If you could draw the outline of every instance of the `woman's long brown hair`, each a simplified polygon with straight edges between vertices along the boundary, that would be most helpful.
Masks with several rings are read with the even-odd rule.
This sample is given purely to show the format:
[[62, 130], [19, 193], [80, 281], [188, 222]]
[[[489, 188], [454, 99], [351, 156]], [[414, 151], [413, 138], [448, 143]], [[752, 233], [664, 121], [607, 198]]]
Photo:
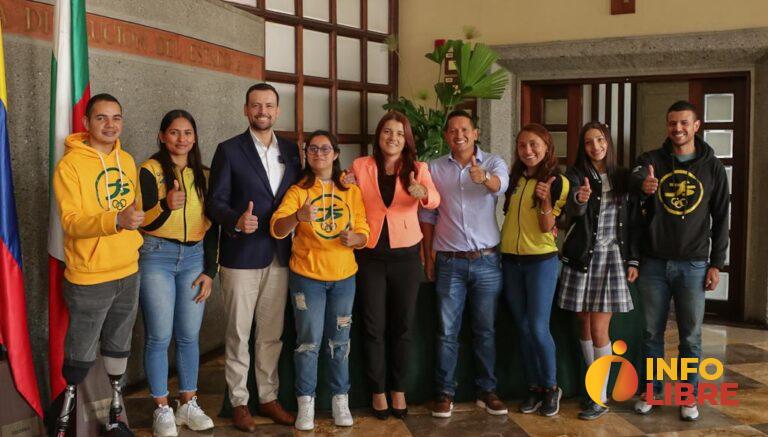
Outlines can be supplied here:
[[[195, 136], [195, 140], [187, 158], [187, 166], [193, 170], [194, 184], [197, 193], [200, 200], [204, 202], [207, 191], [207, 182], [203, 171], [208, 169], [202, 163], [196, 123], [192, 115], [186, 111], [181, 109], [177, 109], [167, 112], [161, 121], [160, 132], [165, 133], [175, 119], [179, 118], [183, 118], [190, 122]], [[173, 190], [173, 181], [177, 179], [174, 171], [175, 165], [167, 148], [158, 135], [157, 143], [158, 151], [150, 157], [157, 160], [161, 166], [167, 191]]]
[[416, 172], [416, 148], [411, 126], [409, 121], [405, 115], [397, 111], [390, 111], [380, 119], [376, 129], [373, 144], [373, 156], [377, 166], [379, 174], [385, 174], [385, 168], [384, 159], [379, 142], [381, 132], [388, 121], [393, 120], [402, 124], [405, 138], [405, 145], [402, 151], [396, 170], [403, 187], [408, 187], [410, 182], [409, 177], [410, 172]]
[[623, 194], [627, 192], [628, 178], [627, 170], [618, 165], [616, 154], [610, 131], [608, 126], [602, 123], [593, 121], [585, 124], [581, 129], [579, 133], [579, 144], [575, 163], [574, 167], [579, 169], [586, 175], [590, 174], [590, 169], [594, 169], [590, 159], [587, 155], [585, 149], [585, 136], [588, 131], [592, 129], [598, 130], [603, 136], [607, 144], [606, 151], [606, 155], [604, 159], [606, 171], [612, 188], [619, 195]]
[[[544, 142], [547, 147], [545, 156], [536, 168], [534, 173], [527, 176], [540, 182], [544, 182], [551, 176], [557, 176], [560, 172], [558, 168], [558, 160], [555, 154], [554, 142], [550, 133], [544, 126], [536, 123], [531, 123], [524, 126], [517, 135], [514, 146], [514, 158], [512, 167], [510, 173], [510, 179], [509, 186], [505, 194], [506, 198], [504, 208], [505, 212], [508, 206], [510, 197], [516, 188], [518, 180], [522, 177], [527, 168], [520, 159], [517, 151], [519, 139], [523, 132], [528, 132], [537, 136]], [[538, 198], [534, 195], [534, 207], [538, 206]]]

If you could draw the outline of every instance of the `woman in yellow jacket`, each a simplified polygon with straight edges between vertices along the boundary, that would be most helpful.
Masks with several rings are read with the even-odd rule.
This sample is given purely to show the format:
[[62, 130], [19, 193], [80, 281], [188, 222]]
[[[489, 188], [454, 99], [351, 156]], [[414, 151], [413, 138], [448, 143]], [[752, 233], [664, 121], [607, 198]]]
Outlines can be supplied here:
[[353, 249], [365, 247], [370, 233], [360, 189], [355, 185], [345, 185], [341, 180], [341, 171], [338, 159], [340, 151], [334, 136], [325, 131], [315, 131], [307, 139], [304, 173], [299, 183], [289, 188], [280, 206], [271, 218], [270, 228], [272, 236], [281, 240], [294, 231], [292, 253], [289, 263], [289, 288], [294, 312], [297, 335], [294, 359], [296, 378], [295, 387], [299, 409], [295, 424], [298, 430], [310, 430], [314, 428], [314, 399], [317, 382], [317, 365], [320, 348], [329, 358], [329, 383], [332, 396], [332, 413], [336, 426], [352, 426], [353, 420], [348, 405], [349, 376], [348, 361], [353, 304], [355, 293], [355, 274], [357, 270]]
[[568, 179], [559, 174], [552, 136], [543, 126], [536, 124], [525, 125], [517, 137], [515, 157], [510, 176], [510, 184], [506, 196], [505, 208], [506, 217], [502, 228], [501, 245], [504, 293], [517, 327], [526, 382], [529, 388], [529, 394], [518, 409], [525, 414], [539, 411], [543, 416], [555, 416], [559, 411], [559, 401], [563, 391], [557, 386], [555, 344], [549, 329], [551, 309], [556, 288], [559, 261], [554, 232], [555, 220], [565, 204], [569, 190]]
[[[141, 249], [139, 262], [141, 275], [140, 302], [144, 318], [146, 337], [144, 363], [152, 397], [157, 407], [154, 413], [153, 432], [154, 436], [177, 436], [176, 423], [197, 431], [213, 428], [213, 422], [197, 404], [196, 397], [199, 357], [199, 336], [206, 300], [211, 293], [212, 281], [218, 269], [217, 260], [218, 230], [204, 214], [204, 203], [208, 173], [202, 164], [194, 118], [185, 110], [174, 110], [167, 113], [161, 121], [158, 143], [159, 151], [141, 165], [139, 177], [145, 214], [143, 226], [144, 244]], [[168, 404], [168, 348], [172, 335], [175, 340], [180, 406], [174, 415]]]

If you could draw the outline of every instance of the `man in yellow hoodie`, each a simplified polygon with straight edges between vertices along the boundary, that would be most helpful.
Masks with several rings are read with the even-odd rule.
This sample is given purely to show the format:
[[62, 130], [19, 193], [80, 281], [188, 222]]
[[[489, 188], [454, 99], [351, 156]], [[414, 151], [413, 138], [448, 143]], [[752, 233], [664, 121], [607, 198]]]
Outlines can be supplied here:
[[143, 240], [137, 229], [145, 218], [142, 209], [136, 205], [138, 191], [136, 166], [131, 155], [121, 149], [119, 138], [123, 127], [122, 108], [116, 98], [108, 94], [97, 94], [88, 101], [83, 119], [87, 132], [69, 135], [65, 140], [66, 152], [55, 168], [53, 183], [63, 229], [66, 268], [64, 273], [63, 292], [70, 318], [65, 343], [65, 359], [62, 373], [67, 382], [63, 407], [57, 422], [57, 433], [66, 432], [74, 406], [75, 387], [84, 380], [95, 361], [98, 345], [113, 389], [113, 396], [107, 430], [117, 434], [133, 435], [121, 420], [120, 381], [125, 371], [130, 348], [132, 330], [137, 312], [139, 283], [138, 266], [138, 250]]

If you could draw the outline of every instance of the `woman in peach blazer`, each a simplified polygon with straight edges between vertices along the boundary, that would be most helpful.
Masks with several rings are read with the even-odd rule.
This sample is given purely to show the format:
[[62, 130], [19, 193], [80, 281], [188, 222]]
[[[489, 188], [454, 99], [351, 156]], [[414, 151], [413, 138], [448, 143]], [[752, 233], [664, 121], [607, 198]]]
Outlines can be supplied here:
[[372, 389], [372, 404], [374, 415], [380, 419], [385, 419], [389, 413], [386, 391], [390, 391], [393, 417], [403, 418], [407, 413], [404, 386], [412, 322], [422, 275], [419, 247], [422, 236], [418, 220], [418, 208], [435, 209], [439, 204], [441, 198], [433, 183], [426, 163], [416, 161], [416, 149], [410, 124], [403, 114], [394, 111], [386, 114], [379, 122], [374, 137], [373, 156], [361, 157], [353, 162], [351, 170], [362, 193], [370, 230], [367, 247], [358, 251], [358, 297], [361, 305], [364, 330], [364, 351], [366, 359], [366, 374]]

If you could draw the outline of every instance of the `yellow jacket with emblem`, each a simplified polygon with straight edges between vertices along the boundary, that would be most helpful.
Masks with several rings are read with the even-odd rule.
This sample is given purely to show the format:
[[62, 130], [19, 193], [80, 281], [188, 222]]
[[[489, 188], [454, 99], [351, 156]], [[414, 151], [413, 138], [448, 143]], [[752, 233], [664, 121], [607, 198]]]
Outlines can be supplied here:
[[348, 278], [357, 272], [357, 266], [352, 248], [342, 245], [339, 236], [342, 230], [348, 230], [369, 236], [370, 231], [360, 190], [356, 185], [348, 185], [346, 191], [337, 190], [332, 182], [324, 184], [318, 178], [310, 189], [301, 188], [299, 184], [291, 186], [286, 193], [280, 206], [271, 217], [270, 232], [273, 237], [281, 239], [289, 235], [275, 235], [274, 224], [278, 219], [292, 215], [309, 199], [311, 205], [317, 207], [318, 211], [317, 217], [310, 223], [300, 222], [295, 228], [289, 265], [291, 271], [309, 278], [322, 281], [336, 281]]
[[[507, 203], [506, 215], [501, 233], [501, 253], [506, 254], [527, 256], [532, 255], [550, 255], [558, 253], [553, 231], [542, 232], [539, 226], [539, 208], [534, 205], [534, 196], [537, 180], [521, 176], [514, 187], [510, 187], [512, 192]], [[569, 181], [564, 175], [558, 175], [551, 185], [550, 193], [552, 201], [552, 213], [555, 217], [559, 216], [566, 202], [569, 191]]]
[[[171, 210], [166, 203], [167, 188], [161, 163], [154, 159], [149, 159], [140, 166], [140, 177], [143, 196], [143, 204], [147, 208], [142, 229], [147, 234], [162, 238], [174, 240], [184, 243], [202, 241], [212, 222], [204, 215], [204, 199], [200, 198], [194, 182], [194, 174], [192, 169], [188, 166], [181, 171], [175, 170], [176, 176], [186, 194], [186, 200], [183, 208], [176, 210]], [[204, 169], [204, 175], [208, 178], [208, 171]]]
[[138, 250], [143, 241], [139, 231], [117, 230], [117, 214], [140, 198], [137, 194], [137, 175], [135, 163], [131, 155], [121, 149], [119, 139], [109, 154], [104, 155], [88, 145], [89, 133], [76, 133], [68, 136], [65, 141], [66, 150], [64, 155], [57, 165], [53, 177], [53, 185], [64, 235], [64, 247], [66, 266], [64, 276], [71, 284], [90, 285], [124, 278], [138, 271]]

